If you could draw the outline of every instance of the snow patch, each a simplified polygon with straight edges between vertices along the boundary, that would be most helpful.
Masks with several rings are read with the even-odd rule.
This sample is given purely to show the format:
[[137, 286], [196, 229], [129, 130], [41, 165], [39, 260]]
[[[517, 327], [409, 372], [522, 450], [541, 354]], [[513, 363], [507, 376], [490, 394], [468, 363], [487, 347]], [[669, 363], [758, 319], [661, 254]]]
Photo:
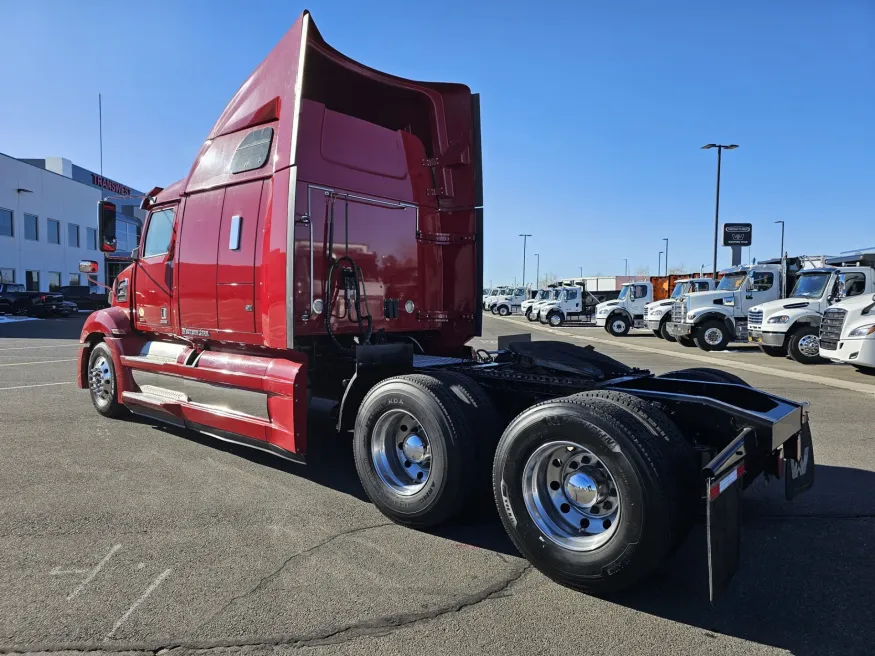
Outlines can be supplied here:
[[37, 321], [42, 320], [35, 317], [19, 316], [4, 315], [0, 315], [0, 324], [7, 323], [14, 323], [26, 321]]

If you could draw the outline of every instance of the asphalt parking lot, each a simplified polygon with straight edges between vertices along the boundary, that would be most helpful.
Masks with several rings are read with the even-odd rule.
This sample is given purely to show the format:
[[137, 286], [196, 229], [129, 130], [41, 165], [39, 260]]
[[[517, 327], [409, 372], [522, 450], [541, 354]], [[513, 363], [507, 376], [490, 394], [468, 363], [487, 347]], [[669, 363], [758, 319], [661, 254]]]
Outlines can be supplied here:
[[629, 364], [661, 372], [692, 366], [720, 366], [771, 392], [810, 403], [818, 467], [815, 489], [792, 503], [784, 502], [782, 485], [757, 485], [746, 493], [742, 565], [726, 595], [711, 609], [703, 600], [704, 537], [700, 525], [670, 561], [639, 589], [607, 600], [574, 593], [547, 580], [520, 558], [490, 510], [430, 534], [393, 526], [368, 502], [357, 480], [348, 442], [331, 434], [322, 416], [314, 419], [311, 462], [306, 468], [184, 431], [160, 427], [142, 419], [108, 420], [97, 416], [85, 392], [75, 388], [73, 368], [82, 317], [0, 325], [0, 652], [178, 653], [437, 654], [875, 654], [875, 429], [875, 380], [840, 366], [806, 367], [741, 349], [715, 355], [670, 344], [641, 332], [619, 339], [592, 327], [551, 329], [517, 318], [486, 317], [481, 345], [494, 348], [497, 335], [531, 331], [534, 339], [560, 339], [593, 346]]

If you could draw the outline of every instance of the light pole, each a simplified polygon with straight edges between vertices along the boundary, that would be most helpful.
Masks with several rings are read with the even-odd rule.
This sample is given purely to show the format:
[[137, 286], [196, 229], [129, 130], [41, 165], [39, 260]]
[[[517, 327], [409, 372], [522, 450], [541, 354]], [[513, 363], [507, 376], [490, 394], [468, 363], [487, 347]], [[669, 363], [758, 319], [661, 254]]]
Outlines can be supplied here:
[[583, 267], [581, 266], [579, 267], [580, 271], [580, 278], [583, 278]]
[[785, 221], [781, 220], [775, 222], [775, 224], [780, 223], [782, 227], [781, 230], [781, 248], [779, 256], [783, 258], [784, 254]]
[[625, 263], [624, 268], [624, 276], [628, 277], [628, 258], [624, 258]]
[[659, 258], [658, 265], [657, 276], [659, 276], [661, 271], [662, 265], [662, 259], [663, 251], [659, 251]]
[[669, 273], [668, 268], [668, 238], [663, 238], [663, 241], [665, 241], [665, 273], [666, 277]]
[[526, 250], [527, 238], [532, 234], [520, 234], [519, 236], [523, 237], [524, 241], [524, 248], [522, 280], [522, 286], [525, 287], [525, 277], [526, 255]]
[[705, 144], [702, 149], [718, 148], [717, 176], [716, 189], [715, 212], [714, 244], [713, 257], [713, 277], [716, 283], [717, 277], [717, 250], [718, 242], [719, 220], [720, 181], [722, 154], [722, 149], [731, 150], [737, 149], [738, 145], [732, 144], [728, 145], [710, 144]]
[[536, 257], [536, 282], [535, 289], [539, 288], [539, 254], [535, 252], [534, 256]]

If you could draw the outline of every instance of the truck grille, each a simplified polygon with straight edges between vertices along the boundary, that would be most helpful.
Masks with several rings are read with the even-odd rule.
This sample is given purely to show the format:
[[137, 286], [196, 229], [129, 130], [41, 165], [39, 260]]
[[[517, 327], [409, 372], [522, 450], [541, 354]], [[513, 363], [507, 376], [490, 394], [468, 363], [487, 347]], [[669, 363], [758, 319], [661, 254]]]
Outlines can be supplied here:
[[821, 322], [820, 341], [821, 348], [829, 350], [836, 350], [841, 337], [843, 325], [847, 314], [846, 310], [839, 308], [830, 308], [825, 311]]
[[683, 323], [685, 318], [685, 302], [675, 302], [672, 307], [672, 312], [671, 319], [673, 323]]
[[748, 315], [748, 319], [749, 329], [760, 329], [763, 321], [764, 315], [763, 311], [751, 311]]

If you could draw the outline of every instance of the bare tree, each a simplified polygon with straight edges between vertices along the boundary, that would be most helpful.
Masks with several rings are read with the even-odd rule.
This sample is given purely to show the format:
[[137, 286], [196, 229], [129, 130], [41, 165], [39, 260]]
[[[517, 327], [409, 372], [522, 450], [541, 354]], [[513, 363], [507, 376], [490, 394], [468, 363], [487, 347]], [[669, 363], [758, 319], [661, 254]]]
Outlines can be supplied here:
[[559, 279], [557, 274], [554, 272], [548, 272], [542, 275], [542, 280], [544, 285], [548, 285], [554, 283]]
[[669, 268], [669, 274], [680, 274], [689, 273], [684, 263], [682, 261], [681, 263], [673, 266]]
[[650, 270], [649, 266], [639, 266], [635, 271], [635, 276], [650, 276]]

